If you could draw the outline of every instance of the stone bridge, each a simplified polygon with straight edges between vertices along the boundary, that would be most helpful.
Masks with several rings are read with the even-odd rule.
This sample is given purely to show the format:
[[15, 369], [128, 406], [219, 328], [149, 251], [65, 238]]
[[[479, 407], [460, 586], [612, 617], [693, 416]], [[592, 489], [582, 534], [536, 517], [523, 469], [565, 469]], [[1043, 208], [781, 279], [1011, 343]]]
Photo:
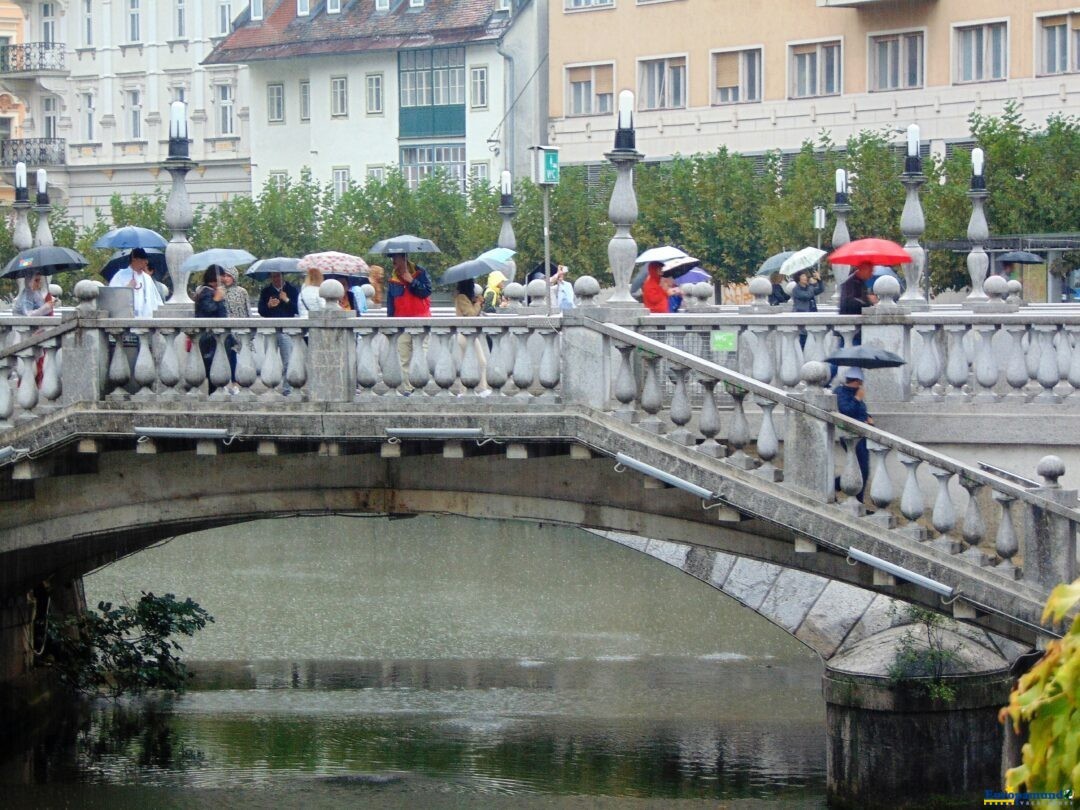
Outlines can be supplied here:
[[[892, 601], [921, 605], [954, 618], [949, 632], [964, 643], [972, 686], [959, 705], [966, 758], [980, 758], [1001, 732], [992, 719], [1012, 662], [1055, 630], [1041, 625], [1042, 606], [1053, 584], [1076, 576], [1076, 495], [1059, 484], [1066, 470], [1080, 470], [1076, 416], [1080, 411], [1080, 321], [1060, 307], [906, 312], [887, 300], [867, 317], [710, 309], [664, 318], [591, 305], [552, 318], [528, 309], [492, 318], [358, 319], [332, 306], [309, 319], [110, 319], [95, 310], [94, 287], [79, 285], [81, 305], [64, 319], [1, 318], [0, 451], [0, 590], [4, 596], [3, 677], [16, 679], [33, 664], [24, 639], [47, 582], [57, 592], [106, 561], [189, 531], [283, 514], [377, 513], [395, 516], [430, 513], [562, 523], [588, 528], [671, 563], [729, 593], [784, 627], [823, 655], [830, 719], [830, 773], [848, 783], [872, 779], [877, 760], [864, 750], [852, 764], [854, 741], [888, 733], [872, 722], [853, 732], [851, 712], [866, 706], [925, 715], [882, 687], [881, 654], [901, 633]], [[909, 365], [867, 373], [876, 427], [837, 414], [823, 357], [858, 326], [865, 342], [902, 352]], [[866, 438], [873, 461], [868, 491], [872, 514], [853, 498], [862, 486], [853, 445]], [[203, 332], [214, 335], [218, 349], [208, 376], [197, 343]], [[227, 393], [226, 341], [237, 346], [236, 393]], [[981, 765], [949, 783], [977, 791], [987, 769]], [[1037, 463], [1038, 483], [1016, 472], [1017, 465], [1055, 450]], [[413, 358], [403, 370], [396, 344], [410, 335]], [[917, 767], [933, 767], [943, 752], [928, 744]], [[287, 368], [279, 351], [282, 334], [292, 346]]]

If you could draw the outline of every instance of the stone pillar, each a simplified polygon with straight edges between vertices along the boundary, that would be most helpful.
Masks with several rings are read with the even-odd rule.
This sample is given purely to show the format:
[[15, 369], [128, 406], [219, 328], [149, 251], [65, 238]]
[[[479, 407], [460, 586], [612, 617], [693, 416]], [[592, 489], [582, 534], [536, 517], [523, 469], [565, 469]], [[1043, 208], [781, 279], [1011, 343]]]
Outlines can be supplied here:
[[161, 317], [184, 317], [194, 315], [194, 303], [187, 292], [187, 282], [190, 271], [182, 270], [182, 265], [194, 252], [187, 235], [193, 223], [193, 215], [185, 180], [187, 174], [196, 165], [190, 158], [186, 104], [175, 100], [170, 108], [169, 144], [168, 157], [162, 164], [172, 177], [172, 186], [165, 210], [165, 222], [172, 235], [165, 252], [167, 266], [174, 287], [169, 300], [154, 313]]
[[911, 397], [910, 382], [911, 369], [910, 330], [906, 308], [896, 305], [896, 298], [899, 293], [899, 283], [891, 277], [880, 278], [874, 288], [880, 294], [879, 305], [863, 310], [862, 345], [878, 347], [894, 353], [909, 361], [906, 365], [895, 368], [869, 369], [866, 373], [866, 395], [872, 413], [874, 404], [909, 401]]
[[[104, 396], [108, 370], [108, 343], [104, 330], [96, 328], [78, 328], [62, 336], [62, 344], [64, 361], [61, 367], [61, 406], [77, 402], [98, 402]], [[98, 314], [96, 304], [99, 288], [93, 281], [83, 279], [76, 284], [73, 292], [79, 302], [76, 309], [76, 317], [92, 318]]]
[[[307, 361], [308, 379], [304, 389], [310, 401], [351, 402], [355, 395], [357, 383], [356, 333], [350, 328], [344, 328], [356, 318], [356, 312], [341, 309], [340, 303], [345, 293], [343, 284], [333, 279], [322, 282], [319, 295], [325, 300], [324, 310], [309, 312], [308, 348]], [[391, 361], [398, 361], [395, 356]]]
[[[604, 335], [588, 327], [586, 323], [597, 321], [616, 324], [634, 329], [639, 322], [639, 312], [628, 309], [588, 306], [573, 308], [562, 313], [562, 348], [560, 373], [562, 396], [565, 403], [609, 411], [613, 402], [613, 385], [620, 368], [621, 356]], [[583, 278], [597, 284], [591, 277], [582, 277], [576, 282], [584, 287]]]
[[[1030, 519], [1025, 520], [1023, 575], [1025, 581], [1033, 582], [1046, 589], [1051, 589], [1059, 583], [1072, 583], [1078, 576], [1076, 526], [1072, 521], [1037, 506], [1030, 506]], [[1031, 490], [1044, 498], [1075, 510], [1078, 502], [1077, 491], [1062, 489], [1058, 481], [1065, 471], [1064, 463], [1058, 456], [1048, 455], [1041, 459], [1037, 467], [1037, 473], [1043, 480], [1042, 486]]]
[[[12, 237], [13, 245], [17, 251], [27, 250], [34, 244], [29, 225], [28, 214], [31, 206], [26, 181], [26, 165], [20, 162], [16, 166], [15, 198], [13, 203], [14, 219]], [[17, 281], [17, 287], [21, 292], [26, 280], [20, 277]]]
[[608, 301], [609, 306], [640, 307], [630, 294], [630, 282], [638, 249], [630, 231], [638, 216], [638, 207], [633, 185], [633, 168], [644, 156], [636, 150], [636, 137], [632, 121], [633, 93], [627, 90], [620, 92], [618, 120], [615, 139], [615, 148], [604, 155], [616, 167], [617, 175], [608, 210], [610, 220], [616, 227], [615, 233], [608, 246], [608, 255], [616, 289]]
[[976, 149], [978, 153], [976, 171], [973, 175], [968, 196], [972, 203], [972, 213], [968, 224], [967, 235], [973, 246], [967, 258], [967, 266], [970, 280], [971, 290], [964, 302], [965, 306], [986, 302], [988, 298], [983, 288], [989, 266], [989, 259], [982, 244], [989, 239], [989, 231], [984, 209], [985, 201], [988, 195], [982, 173], [982, 150]]
[[[784, 443], [784, 484], [824, 503], [835, 501], [835, 465], [834, 461], [835, 429], [831, 423], [794, 410], [787, 410], [785, 414], [786, 433]], [[806, 388], [794, 394], [796, 399], [826, 411], [836, 411], [836, 397], [827, 387], [830, 374], [829, 366], [823, 362], [811, 361], [802, 365], [801, 376]]]
[[904, 247], [913, 259], [912, 263], [904, 266], [904, 275], [906, 282], [906, 289], [900, 300], [901, 304], [910, 309], [927, 309], [929, 305], [921, 289], [922, 279], [926, 266], [926, 253], [918, 241], [925, 230], [925, 219], [918, 191], [927, 180], [921, 169], [921, 160], [917, 152], [911, 156], [910, 151], [905, 164], [905, 170], [899, 178], [906, 189], [906, 201], [902, 212], [900, 225], [901, 231], [906, 240]]

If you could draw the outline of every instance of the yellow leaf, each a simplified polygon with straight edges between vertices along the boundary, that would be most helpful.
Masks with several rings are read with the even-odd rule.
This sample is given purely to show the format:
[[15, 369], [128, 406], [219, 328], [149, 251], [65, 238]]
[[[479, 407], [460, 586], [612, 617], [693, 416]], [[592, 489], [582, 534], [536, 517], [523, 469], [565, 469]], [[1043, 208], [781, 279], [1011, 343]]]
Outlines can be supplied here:
[[1053, 590], [1047, 602], [1042, 618], [1043, 623], [1046, 623], [1051, 616], [1054, 623], [1060, 622], [1064, 617], [1080, 600], [1080, 578], [1070, 584], [1059, 584]]

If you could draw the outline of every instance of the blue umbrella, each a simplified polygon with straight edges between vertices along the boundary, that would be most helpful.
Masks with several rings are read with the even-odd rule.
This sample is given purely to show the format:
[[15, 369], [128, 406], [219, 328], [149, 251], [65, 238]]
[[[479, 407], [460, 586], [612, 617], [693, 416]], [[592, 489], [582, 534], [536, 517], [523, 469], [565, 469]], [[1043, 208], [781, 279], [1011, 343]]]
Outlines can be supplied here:
[[675, 278], [675, 283], [680, 286], [692, 283], [705, 282], [711, 281], [711, 276], [704, 270], [699, 267], [695, 267], [682, 275]]
[[159, 234], [152, 230], [136, 226], [123, 226], [109, 231], [93, 244], [94, 248], [130, 249], [138, 247], [164, 250], [168, 242]]
[[245, 275], [255, 277], [267, 277], [271, 274], [277, 272], [284, 274], [294, 274], [303, 272], [298, 266], [301, 259], [285, 257], [274, 257], [257, 261], [249, 267]]
[[496, 270], [505, 273], [508, 278], [512, 278], [511, 268], [508, 263], [515, 251], [505, 248], [496, 248], [481, 254], [475, 259], [460, 263], [448, 269], [439, 281], [441, 285], [454, 284], [464, 280], [477, 278]]
[[[158, 281], [166, 282], [168, 278], [168, 269], [164, 252], [159, 249], [147, 249], [148, 266], [154, 279]], [[130, 265], [130, 250], [121, 250], [113, 253], [109, 260], [101, 269], [101, 275], [109, 282], [113, 275], [119, 270]]]
[[204, 270], [214, 264], [226, 267], [235, 267], [245, 265], [255, 261], [256, 257], [247, 251], [240, 249], [232, 249], [214, 248], [197, 253], [188, 258], [181, 266], [182, 271], [196, 272]]
[[783, 251], [783, 252], [775, 254], [766, 259], [755, 274], [757, 276], [770, 276], [773, 272], [779, 272], [785, 260], [794, 255], [795, 251]]

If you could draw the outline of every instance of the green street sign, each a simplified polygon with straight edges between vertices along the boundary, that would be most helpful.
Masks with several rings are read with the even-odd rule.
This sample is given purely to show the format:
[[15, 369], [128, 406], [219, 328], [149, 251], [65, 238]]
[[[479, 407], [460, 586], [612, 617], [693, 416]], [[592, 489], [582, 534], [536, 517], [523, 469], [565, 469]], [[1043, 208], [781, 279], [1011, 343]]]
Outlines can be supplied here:
[[543, 156], [543, 183], [553, 185], [559, 183], [560, 176], [559, 155], [557, 151], [545, 149]]
[[711, 339], [711, 349], [715, 352], [733, 352], [737, 351], [737, 332], [729, 331], [711, 331], [710, 335]]

